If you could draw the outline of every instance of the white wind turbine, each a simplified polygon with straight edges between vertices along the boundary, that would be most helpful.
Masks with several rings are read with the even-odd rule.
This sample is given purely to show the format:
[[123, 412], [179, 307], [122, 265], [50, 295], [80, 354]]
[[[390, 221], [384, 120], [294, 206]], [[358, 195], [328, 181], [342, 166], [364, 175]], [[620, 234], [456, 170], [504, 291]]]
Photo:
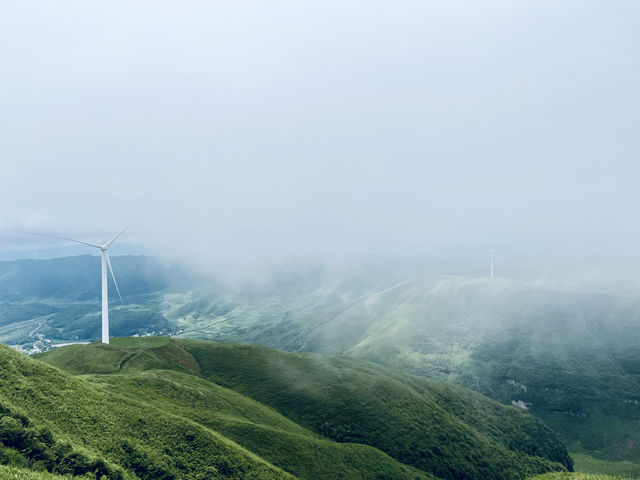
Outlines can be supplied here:
[[493, 279], [494, 277], [494, 257], [495, 251], [494, 249], [490, 249], [490, 278]]
[[111, 264], [107, 249], [128, 229], [129, 225], [104, 245], [96, 244], [67, 237], [55, 235], [41, 234], [35, 234], [37, 235], [61, 239], [67, 240], [97, 248], [101, 251], [102, 267], [102, 324], [102, 344], [109, 344], [108, 291], [107, 267], [109, 270], [121, 302], [122, 304], [122, 299]]

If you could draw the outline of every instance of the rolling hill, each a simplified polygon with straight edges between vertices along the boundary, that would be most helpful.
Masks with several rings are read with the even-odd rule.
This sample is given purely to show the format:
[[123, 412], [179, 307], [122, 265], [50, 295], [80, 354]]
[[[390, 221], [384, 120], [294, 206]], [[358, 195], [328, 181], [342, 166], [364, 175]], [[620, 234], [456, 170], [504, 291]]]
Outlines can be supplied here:
[[[239, 457], [232, 463], [248, 470], [272, 468], [270, 475], [288, 474], [296, 478], [392, 479], [441, 478], [514, 479], [573, 466], [565, 448], [542, 422], [512, 407], [505, 407], [481, 395], [461, 388], [401, 373], [357, 359], [283, 352], [259, 346], [152, 337], [141, 339], [116, 339], [113, 344], [72, 345], [37, 355], [37, 361], [3, 349], [4, 354], [106, 396], [106, 404], [97, 411], [121, 419], [108, 427], [121, 429], [115, 438], [132, 437], [130, 444], [173, 475], [176, 470], [158, 444], [167, 434], [158, 425], [165, 412], [171, 412], [168, 421], [181, 418], [188, 431], [182, 438], [200, 435], [200, 428], [228, 446], [228, 451]], [[32, 407], [26, 414], [68, 438], [81, 440], [80, 444], [103, 456], [106, 462], [123, 466], [117, 444], [96, 438], [93, 431], [82, 433], [84, 415], [75, 415], [71, 432], [65, 426], [68, 416], [61, 422], [56, 411]], [[89, 425], [101, 424], [102, 420], [87, 412]], [[143, 405], [148, 407], [150, 415], [135, 419]], [[178, 443], [181, 434], [175, 431], [170, 438]], [[66, 369], [67, 374], [42, 362]], [[166, 448], [182, 452], [177, 444]], [[191, 457], [181, 460], [190, 467]], [[253, 457], [245, 457], [242, 452], [250, 452]], [[249, 458], [259, 459], [254, 466]]]

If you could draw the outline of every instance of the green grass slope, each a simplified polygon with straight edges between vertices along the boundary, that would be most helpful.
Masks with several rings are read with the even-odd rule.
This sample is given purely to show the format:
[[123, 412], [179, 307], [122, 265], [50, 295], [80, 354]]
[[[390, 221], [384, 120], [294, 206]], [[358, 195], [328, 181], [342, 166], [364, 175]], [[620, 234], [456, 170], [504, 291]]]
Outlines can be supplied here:
[[146, 337], [142, 338], [120, 338], [109, 344], [95, 343], [89, 348], [85, 345], [70, 345], [63, 348], [58, 348], [44, 354], [36, 354], [32, 357], [45, 359], [47, 363], [54, 365], [73, 374], [111, 374], [125, 372], [145, 371], [153, 369], [176, 370], [199, 375], [199, 366], [192, 356], [185, 351], [179, 343], [170, 341], [167, 337]]
[[[190, 340], [153, 339], [117, 339], [108, 346], [97, 344], [60, 348], [40, 356], [43, 360], [78, 374], [101, 372], [111, 375], [93, 375], [84, 379], [132, 398], [144, 398], [158, 408], [179, 411], [181, 416], [218, 432], [273, 464], [302, 478], [403, 478], [420, 470], [444, 478], [513, 479], [572, 466], [566, 450], [540, 421], [511, 407], [505, 407], [478, 394], [461, 388], [396, 372], [356, 359], [285, 353], [263, 347]], [[392, 473], [380, 451], [393, 458], [405, 473]], [[372, 465], [381, 466], [371, 475], [358, 476]]]
[[555, 472], [536, 476], [531, 478], [531, 480], [629, 480], [631, 477], [625, 477], [615, 476], [596, 474], [574, 473], [562, 472]]
[[338, 441], [365, 443], [376, 447], [401, 461], [444, 478], [520, 478], [525, 474], [554, 467], [549, 461], [561, 463], [569, 469], [573, 465], [566, 450], [542, 422], [513, 408], [505, 407], [480, 395], [461, 388], [392, 371], [361, 360], [305, 354], [291, 354], [270, 349], [266, 347], [184, 340], [184, 348], [198, 361], [203, 377], [228, 386], [270, 405], [302, 425]]
[[0, 465], [0, 480], [60, 480], [74, 478], [70, 475], [58, 475], [49, 473], [45, 471], [36, 471], [26, 468], [22, 468], [11, 465]]
[[[17, 418], [38, 432], [33, 444], [48, 444], [56, 462], [50, 470], [54, 472], [60, 470], [64, 473], [65, 460], [71, 467], [71, 473], [81, 473], [74, 466], [74, 462], [90, 463], [100, 461], [114, 478], [221, 478], [287, 479], [293, 477], [231, 441], [213, 430], [181, 417], [172, 412], [160, 410], [147, 403], [124, 396], [13, 351], [0, 345], [0, 403], [5, 411], [12, 412], [0, 419], [0, 436], [2, 432], [2, 422], [9, 416]], [[9, 463], [21, 463], [36, 469], [46, 467], [39, 457], [49, 455], [47, 448], [38, 447], [44, 454], [34, 457], [30, 454], [34, 449], [28, 444], [24, 449], [14, 434], [3, 439], [4, 451], [16, 450], [26, 459], [21, 462], [18, 454], [8, 455]], [[46, 441], [47, 435], [55, 440]], [[18, 435], [24, 436], [16, 426]]]
[[575, 462], [574, 467], [575, 471], [602, 474], [606, 474], [620, 476], [626, 478], [640, 478], [640, 465], [629, 461], [621, 461], [601, 460], [582, 453], [571, 452], [571, 456]]
[[134, 398], [144, 397], [150, 403], [163, 410], [180, 412], [181, 416], [220, 433], [264, 459], [301, 479], [364, 479], [368, 478], [411, 479], [432, 478], [425, 473], [399, 463], [376, 449], [366, 445], [334, 442], [303, 428], [270, 408], [240, 394], [195, 376], [175, 371], [155, 371], [96, 377], [92, 381], [101, 383]]
[[[370, 446], [337, 443], [321, 437], [297, 425], [271, 409], [239, 394], [195, 376], [184, 369], [184, 358], [176, 354], [176, 343], [163, 339], [122, 339], [122, 347], [97, 345], [84, 347], [94, 356], [77, 356], [84, 365], [111, 360], [129, 372], [116, 375], [85, 376], [77, 377], [4, 348], [0, 349], [0, 368], [6, 381], [0, 384], [0, 403], [17, 411], [33, 425], [49, 429], [55, 439], [83, 452], [90, 460], [99, 459], [123, 478], [230, 478], [283, 479], [304, 478], [429, 480], [434, 477], [402, 464]], [[19, 459], [12, 464], [35, 469], [46, 468], [36, 459]], [[54, 473], [63, 471], [64, 462], [55, 462], [47, 469]], [[175, 369], [144, 371], [146, 367], [167, 366], [173, 363]], [[77, 355], [79, 350], [75, 346], [66, 348], [70, 355]], [[125, 362], [115, 360], [114, 351], [119, 352]], [[57, 349], [54, 356], [60, 361], [65, 357]]]

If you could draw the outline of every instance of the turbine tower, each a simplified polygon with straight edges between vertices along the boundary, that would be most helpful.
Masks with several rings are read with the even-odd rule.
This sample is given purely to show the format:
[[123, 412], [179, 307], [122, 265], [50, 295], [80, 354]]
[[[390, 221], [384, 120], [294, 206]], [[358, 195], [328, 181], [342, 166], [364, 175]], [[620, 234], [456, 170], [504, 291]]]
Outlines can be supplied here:
[[37, 235], [67, 240], [96, 248], [101, 251], [101, 257], [102, 271], [101, 276], [102, 298], [102, 344], [109, 344], [109, 322], [108, 299], [108, 288], [107, 267], [110, 272], [117, 292], [122, 304], [123, 302], [110, 261], [108, 253], [108, 249], [131, 225], [127, 225], [122, 231], [105, 244], [101, 245], [62, 236], [43, 234], [34, 234]]
[[493, 279], [494, 277], [494, 249], [490, 249], [490, 278]]

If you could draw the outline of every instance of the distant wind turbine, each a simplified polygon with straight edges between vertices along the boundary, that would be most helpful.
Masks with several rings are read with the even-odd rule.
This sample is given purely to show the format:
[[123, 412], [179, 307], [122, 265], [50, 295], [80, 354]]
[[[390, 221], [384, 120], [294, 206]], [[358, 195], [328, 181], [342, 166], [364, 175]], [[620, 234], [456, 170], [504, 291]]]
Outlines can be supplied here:
[[490, 252], [490, 278], [493, 279], [494, 277], [494, 249], [491, 249]]
[[78, 243], [97, 248], [101, 251], [102, 265], [102, 322], [102, 344], [109, 344], [109, 323], [108, 300], [108, 290], [107, 267], [109, 270], [121, 302], [123, 303], [110, 260], [108, 253], [108, 248], [129, 228], [130, 224], [104, 245], [96, 244], [67, 237], [55, 235], [43, 234], [33, 234], [36, 235], [62, 239]]

